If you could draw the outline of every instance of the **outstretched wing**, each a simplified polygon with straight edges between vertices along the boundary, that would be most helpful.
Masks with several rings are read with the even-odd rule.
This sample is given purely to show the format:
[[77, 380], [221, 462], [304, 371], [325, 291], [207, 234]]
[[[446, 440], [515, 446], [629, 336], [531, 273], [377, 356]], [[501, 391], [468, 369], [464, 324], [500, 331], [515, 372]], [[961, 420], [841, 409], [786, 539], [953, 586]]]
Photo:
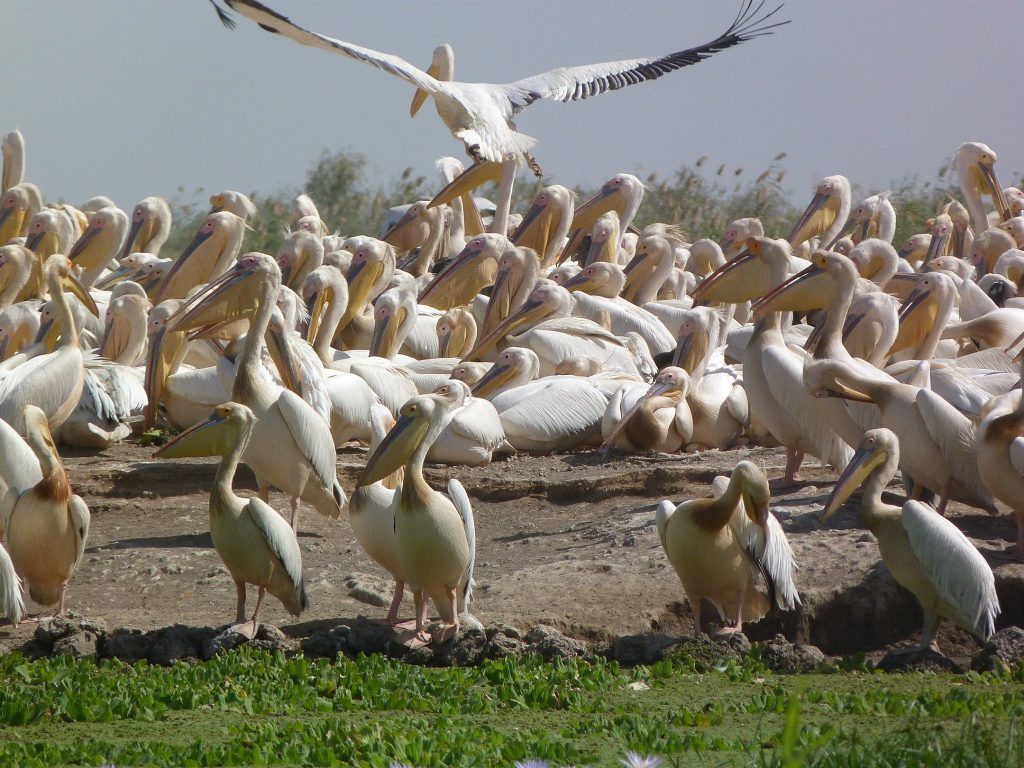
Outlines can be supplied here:
[[746, 0], [730, 27], [715, 39], [699, 46], [657, 57], [650, 57], [556, 69], [545, 73], [513, 82], [504, 87], [515, 114], [539, 99], [555, 100], [565, 102], [579, 100], [634, 84], [655, 80], [668, 73], [700, 62], [716, 53], [767, 33], [788, 21], [766, 23], [781, 9], [782, 5], [762, 14], [765, 1]]
[[366, 48], [322, 35], [303, 28], [282, 15], [256, 0], [223, 0], [232, 9], [260, 25], [264, 30], [284, 36], [300, 44], [344, 55], [378, 68], [432, 94], [441, 86], [437, 80], [400, 57]]

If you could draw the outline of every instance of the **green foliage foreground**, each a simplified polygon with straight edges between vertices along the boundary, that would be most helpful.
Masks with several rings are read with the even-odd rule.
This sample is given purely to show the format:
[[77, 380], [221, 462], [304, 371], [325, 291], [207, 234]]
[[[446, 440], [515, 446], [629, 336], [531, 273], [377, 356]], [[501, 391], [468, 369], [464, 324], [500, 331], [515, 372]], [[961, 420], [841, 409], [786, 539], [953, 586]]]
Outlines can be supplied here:
[[1024, 764], [1024, 744], [1020, 732], [1024, 710], [1024, 668], [1005, 673], [954, 675], [844, 673], [795, 676], [773, 675], [754, 659], [707, 668], [684, 658], [628, 670], [607, 662], [541, 662], [536, 659], [491, 661], [475, 669], [424, 669], [377, 657], [329, 662], [242, 650], [204, 664], [181, 664], [168, 668], [58, 659], [28, 662], [15, 653], [0, 659], [0, 765], [25, 767], [61, 765], [244, 766], [252, 765], [389, 766], [393, 761], [413, 766], [512, 766], [515, 761], [542, 760], [551, 765], [617, 766], [627, 750], [663, 757], [662, 765], [867, 766], [1000, 766]]

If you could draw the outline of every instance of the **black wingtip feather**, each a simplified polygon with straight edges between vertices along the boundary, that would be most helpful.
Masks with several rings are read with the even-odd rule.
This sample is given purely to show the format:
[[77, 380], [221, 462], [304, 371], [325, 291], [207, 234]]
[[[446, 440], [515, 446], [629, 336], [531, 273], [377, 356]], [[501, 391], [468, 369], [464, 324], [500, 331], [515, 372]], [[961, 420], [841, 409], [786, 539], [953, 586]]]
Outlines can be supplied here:
[[221, 7], [213, 0], [209, 0], [210, 3], [214, 8], [220, 21], [228, 29], [233, 31], [236, 27], [236, 21], [225, 9]]

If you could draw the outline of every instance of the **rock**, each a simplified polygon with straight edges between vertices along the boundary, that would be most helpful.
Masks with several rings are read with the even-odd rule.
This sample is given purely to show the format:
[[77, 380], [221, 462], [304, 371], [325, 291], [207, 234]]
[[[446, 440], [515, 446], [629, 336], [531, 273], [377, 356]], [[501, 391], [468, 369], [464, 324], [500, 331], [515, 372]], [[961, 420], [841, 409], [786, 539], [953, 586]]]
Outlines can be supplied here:
[[294, 650], [294, 644], [279, 628], [271, 624], [263, 623], [259, 627], [255, 638], [248, 643], [250, 647], [272, 653], [275, 652], [290, 652]]
[[473, 629], [481, 632], [485, 632], [485, 629], [482, 623], [473, 615], [467, 612], [459, 613], [458, 620], [459, 618], [460, 628]]
[[58, 640], [80, 631], [88, 631], [98, 636], [105, 633], [105, 622], [92, 620], [74, 612], [67, 613], [40, 622], [36, 628], [34, 635], [35, 639], [47, 646], [51, 646]]
[[100, 645], [100, 652], [103, 657], [114, 658], [130, 663], [134, 663], [143, 659], [147, 659], [152, 642], [152, 638], [139, 630], [117, 629], [114, 633], [105, 637]]
[[301, 642], [301, 649], [306, 656], [334, 659], [340, 654], [349, 652], [348, 640], [349, 626], [342, 625], [330, 630], [318, 630]]
[[373, 621], [361, 616], [352, 622], [349, 628], [347, 639], [348, 647], [352, 653], [376, 654], [387, 654], [392, 651], [391, 645], [401, 645], [396, 642], [398, 634], [392, 626], [382, 623]]
[[681, 638], [676, 646], [666, 654], [667, 658], [675, 659], [693, 665], [697, 671], [705, 671], [725, 660], [739, 660], [742, 656], [735, 647], [720, 639], [710, 639], [702, 634], [699, 638]]
[[435, 655], [438, 663], [444, 666], [474, 666], [482, 659], [487, 642], [486, 633], [482, 629], [470, 628], [461, 625], [458, 634], [444, 642], [436, 651]]
[[613, 641], [610, 651], [611, 658], [625, 666], [631, 666], [654, 663], [664, 658], [666, 653], [680, 641], [676, 638], [672, 638], [664, 635], [631, 635], [618, 637]]
[[182, 625], [175, 625], [156, 630], [151, 633], [152, 642], [147, 655], [148, 661], [155, 665], [168, 666], [172, 663], [180, 660], [201, 658], [205, 636], [211, 635], [215, 630], [204, 628], [195, 629]]
[[498, 659], [510, 656], [519, 656], [524, 654], [525, 647], [522, 641], [505, 635], [497, 634], [486, 642], [483, 653], [484, 658], [491, 659]]
[[927, 671], [934, 672], [945, 671], [959, 673], [965, 671], [960, 665], [942, 654], [930, 649], [921, 650], [915, 647], [889, 653], [878, 662], [874, 669], [890, 672], [906, 672]]
[[1024, 659], [1024, 629], [1016, 626], [1011, 626], [995, 633], [972, 660], [971, 668], [978, 671], [985, 671], [997, 669], [1004, 669], [1013, 665]]
[[825, 661], [825, 655], [821, 650], [813, 646], [808, 646], [797, 644], [791, 644], [783, 635], [778, 635], [759, 646], [761, 660], [771, 669], [776, 672], [787, 673], [802, 673], [816, 671]]
[[557, 658], [568, 658], [587, 655], [588, 649], [582, 642], [568, 637], [556, 629], [547, 625], [539, 624], [532, 628], [525, 638], [527, 645], [526, 652], [538, 654], [548, 661]]
[[77, 659], [96, 658], [99, 636], [91, 631], [85, 630], [75, 632], [56, 641], [52, 647], [52, 655], [67, 655]]
[[516, 627], [508, 624], [489, 625], [486, 629], [486, 635], [489, 641], [497, 635], [502, 635], [508, 638], [516, 640], [523, 640], [523, 633]]
[[383, 579], [372, 575], [360, 573], [352, 573], [345, 578], [345, 583], [349, 590], [349, 597], [366, 604], [381, 607], [389, 607], [391, 599], [388, 583]]
[[401, 658], [403, 662], [420, 666], [426, 666], [432, 664], [436, 657], [435, 651], [429, 646], [423, 646], [410, 649], [407, 647]]

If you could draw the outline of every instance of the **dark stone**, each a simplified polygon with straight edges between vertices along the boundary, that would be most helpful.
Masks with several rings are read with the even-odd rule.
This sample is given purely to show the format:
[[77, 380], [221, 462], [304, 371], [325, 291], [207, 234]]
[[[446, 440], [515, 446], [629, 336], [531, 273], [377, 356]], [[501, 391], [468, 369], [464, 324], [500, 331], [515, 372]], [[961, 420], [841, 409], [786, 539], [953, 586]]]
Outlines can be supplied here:
[[201, 658], [205, 636], [216, 632], [205, 627], [206, 633], [183, 625], [174, 625], [156, 630], [150, 633], [152, 640], [147, 657], [149, 662], [154, 665], [167, 666], [178, 660]]
[[506, 624], [495, 624], [487, 627], [485, 631], [488, 641], [498, 635], [517, 640], [523, 640], [523, 633], [517, 627]]
[[398, 635], [394, 627], [387, 624], [372, 621], [364, 617], [360, 616], [351, 623], [348, 632], [347, 641], [350, 651], [354, 654], [362, 653], [367, 655], [374, 654], [393, 654], [391, 645], [401, 645], [395, 641]]
[[279, 628], [270, 624], [263, 623], [259, 627], [255, 637], [249, 644], [250, 647], [272, 653], [277, 652], [287, 653], [294, 650], [293, 644]]
[[85, 630], [75, 632], [59, 639], [52, 646], [52, 655], [67, 655], [78, 659], [93, 658], [97, 657], [97, 651], [99, 636], [91, 631]]
[[808, 646], [789, 643], [783, 635], [778, 635], [759, 646], [761, 659], [769, 668], [776, 672], [787, 673], [802, 673], [815, 671], [825, 663], [825, 656], [819, 649], [813, 646]]
[[1010, 626], [995, 633], [972, 660], [971, 668], [978, 671], [986, 671], [998, 669], [1006, 669], [1024, 659], [1024, 629], [1016, 626]]
[[436, 658], [436, 653], [430, 646], [422, 646], [410, 649], [402, 646], [405, 650], [401, 657], [403, 662], [420, 666], [427, 666], [433, 664]]
[[610, 649], [610, 657], [624, 666], [631, 666], [654, 663], [664, 658], [671, 649], [679, 643], [678, 638], [674, 638], [663, 635], [629, 635], [615, 638]]
[[568, 658], [585, 656], [588, 652], [586, 645], [579, 641], [569, 637], [552, 627], [545, 625], [537, 625], [530, 630], [525, 639], [527, 644], [526, 652], [538, 654], [548, 661], [557, 658]]
[[34, 635], [35, 639], [47, 646], [52, 646], [55, 642], [76, 632], [87, 631], [97, 636], [105, 634], [105, 624], [101, 621], [95, 621], [73, 612], [68, 612], [62, 615], [42, 621], [37, 626]]
[[498, 659], [510, 656], [519, 656], [524, 654], [524, 645], [521, 640], [502, 634], [495, 634], [492, 638], [488, 640], [484, 648], [483, 653], [484, 658], [491, 659]]
[[349, 652], [348, 640], [349, 626], [342, 625], [330, 630], [318, 630], [302, 641], [301, 648], [304, 654], [311, 657], [320, 657], [334, 660], [339, 654]]
[[474, 666], [481, 660], [487, 643], [486, 634], [480, 629], [461, 627], [457, 634], [443, 643], [436, 651], [437, 662], [444, 666]]
[[666, 658], [678, 660], [684, 663], [691, 664], [699, 671], [705, 671], [725, 660], [739, 661], [742, 655], [730, 644], [720, 639], [710, 639], [702, 634], [699, 638], [681, 638], [676, 646], [667, 653]]
[[887, 672], [945, 672], [961, 673], [965, 670], [958, 664], [944, 655], [929, 648], [922, 650], [914, 647], [889, 653], [879, 661], [875, 668]]
[[148, 659], [149, 651], [152, 644], [152, 638], [139, 630], [117, 629], [112, 634], [105, 637], [100, 645], [100, 652], [103, 657], [114, 658], [130, 663], [134, 663], [141, 660]]

